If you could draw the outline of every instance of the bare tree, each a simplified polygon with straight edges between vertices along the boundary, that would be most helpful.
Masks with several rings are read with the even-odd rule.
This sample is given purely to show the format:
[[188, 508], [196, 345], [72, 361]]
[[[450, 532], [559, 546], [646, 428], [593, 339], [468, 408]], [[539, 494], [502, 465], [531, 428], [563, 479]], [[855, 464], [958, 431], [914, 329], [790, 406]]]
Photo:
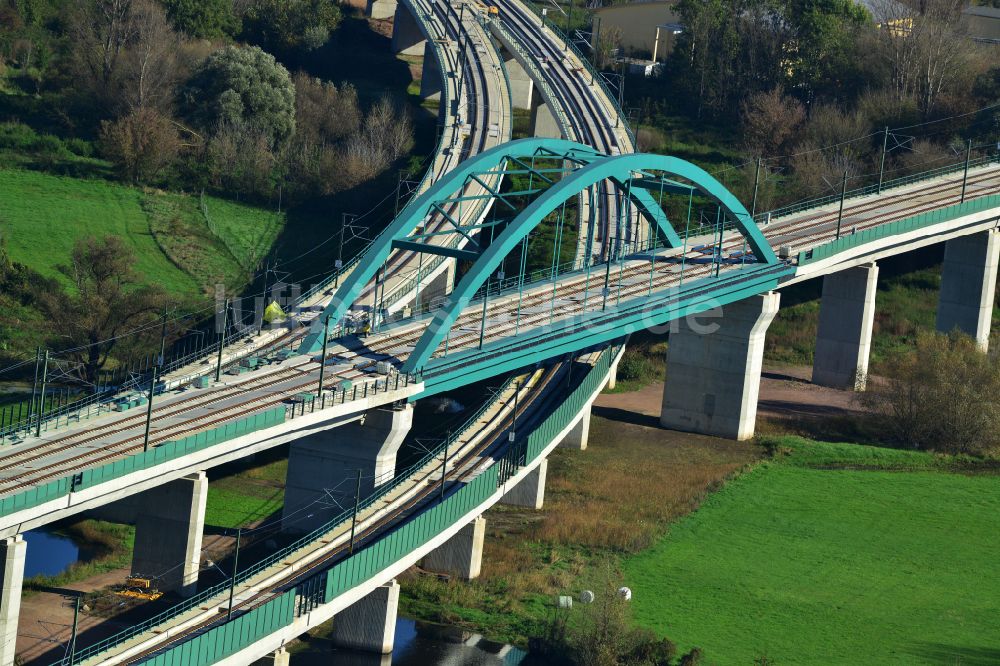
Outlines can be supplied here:
[[133, 0], [86, 0], [71, 7], [68, 18], [68, 29], [73, 45], [73, 60], [81, 84], [90, 87], [92, 92], [102, 100], [108, 100], [118, 84], [122, 66], [123, 53], [134, 37], [135, 29], [132, 10]]
[[914, 99], [925, 118], [935, 112], [940, 96], [951, 89], [959, 89], [968, 82], [969, 66], [975, 61], [976, 46], [968, 39], [961, 13], [967, 3], [962, 0], [922, 0], [918, 13], [900, 3], [887, 0], [875, 0], [875, 19], [880, 28], [877, 34], [878, 52], [888, 67], [890, 85], [898, 97]]
[[134, 0], [131, 11], [133, 27], [132, 38], [124, 57], [122, 96], [129, 111], [148, 107], [167, 112], [172, 103], [179, 74], [178, 55], [182, 39], [172, 28], [161, 5], [151, 0]]
[[785, 95], [779, 86], [767, 92], [755, 93], [741, 104], [741, 116], [748, 153], [756, 155], [774, 155], [792, 142], [805, 118], [805, 111], [801, 103], [794, 99]]
[[103, 121], [101, 131], [102, 144], [105, 155], [117, 164], [123, 175], [132, 182], [147, 181], [154, 178], [176, 159], [181, 147], [181, 141], [176, 127], [170, 119], [151, 108], [140, 107], [115, 121]]
[[135, 252], [119, 238], [109, 235], [100, 240], [94, 237], [79, 239], [74, 246], [71, 263], [59, 269], [71, 280], [71, 291], [45, 290], [39, 297], [39, 304], [63, 343], [75, 349], [70, 354], [80, 365], [80, 375], [88, 381], [96, 382], [98, 375], [120, 342], [119, 335], [127, 331], [155, 321], [166, 303], [166, 297], [159, 289], [143, 285], [134, 268]]

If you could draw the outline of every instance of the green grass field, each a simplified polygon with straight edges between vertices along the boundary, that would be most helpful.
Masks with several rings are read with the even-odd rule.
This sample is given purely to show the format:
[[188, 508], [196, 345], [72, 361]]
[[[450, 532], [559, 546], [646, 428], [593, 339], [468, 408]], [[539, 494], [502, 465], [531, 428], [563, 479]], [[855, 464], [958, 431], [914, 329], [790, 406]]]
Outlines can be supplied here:
[[1000, 585], [995, 569], [1000, 553], [1000, 478], [994, 475], [964, 475], [939, 469], [962, 464], [961, 460], [853, 445], [816, 444], [791, 437], [779, 441], [786, 454], [749, 472], [708, 497], [697, 512], [678, 522], [657, 545], [625, 561], [626, 580], [633, 589], [636, 621], [678, 642], [683, 650], [698, 644], [711, 664], [750, 664], [765, 654], [775, 664], [994, 664], [1000, 662], [1000, 635], [996, 623]]
[[8, 252], [12, 260], [26, 265], [44, 275], [65, 281], [57, 266], [68, 263], [75, 240], [88, 235], [115, 235], [125, 240], [136, 252], [136, 269], [149, 281], [182, 298], [202, 295], [219, 278], [232, 287], [242, 287], [246, 279], [244, 265], [250, 265], [270, 248], [284, 224], [284, 215], [211, 197], [205, 197], [213, 223], [211, 229], [201, 213], [197, 197], [177, 194], [150, 193], [100, 180], [80, 179], [17, 169], [0, 169], [0, 197], [5, 202], [0, 214], [0, 231], [6, 240]]

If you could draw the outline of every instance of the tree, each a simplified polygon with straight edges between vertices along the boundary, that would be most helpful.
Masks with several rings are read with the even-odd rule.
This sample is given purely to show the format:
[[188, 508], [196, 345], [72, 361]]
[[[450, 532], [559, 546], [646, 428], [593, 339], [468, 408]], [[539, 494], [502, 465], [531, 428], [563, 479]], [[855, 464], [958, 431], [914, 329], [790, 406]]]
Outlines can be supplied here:
[[172, 103], [178, 78], [178, 56], [182, 43], [167, 21], [163, 8], [154, 0], [88, 0], [69, 12], [68, 31], [71, 37], [71, 63], [77, 79], [76, 85], [86, 96], [95, 101], [103, 114], [117, 115], [146, 107], [167, 111]]
[[774, 88], [784, 77], [784, 45], [788, 38], [788, 27], [776, 3], [771, 0], [680, 0], [676, 8], [686, 29], [677, 40], [670, 70], [676, 72], [676, 84], [695, 107], [698, 116], [707, 111], [711, 115], [734, 115], [740, 101], [752, 93]]
[[323, 46], [341, 21], [341, 12], [336, 3], [330, 0], [254, 0], [246, 11], [245, 17], [247, 32], [255, 42], [266, 45], [272, 49], [285, 52], [296, 50], [312, 51]]
[[133, 250], [118, 237], [109, 235], [101, 239], [91, 237], [77, 240], [73, 250], [71, 264], [60, 267], [60, 271], [71, 281], [72, 290], [49, 289], [39, 297], [39, 303], [61, 343], [75, 350], [68, 353], [81, 366], [80, 375], [89, 382], [96, 383], [99, 371], [104, 368], [112, 353], [121, 343], [118, 336], [129, 330], [152, 324], [167, 302], [166, 296], [158, 288], [140, 285], [140, 277], [134, 269], [135, 257]]
[[181, 147], [180, 137], [173, 122], [152, 108], [140, 108], [114, 121], [102, 121], [101, 138], [104, 155], [117, 164], [123, 176], [131, 182], [150, 181], [176, 160]]
[[848, 83], [857, 68], [856, 51], [854, 47], [855, 37], [869, 20], [869, 15], [857, 0], [784, 0], [782, 12], [792, 32], [787, 72], [790, 85], [800, 89], [806, 99], [810, 101], [817, 95], [833, 98], [842, 98], [845, 94], [859, 92]]
[[413, 145], [413, 131], [412, 120], [406, 112], [398, 109], [388, 97], [384, 97], [366, 114], [362, 131], [352, 136], [348, 143], [344, 154], [345, 166], [353, 176], [355, 183], [372, 178], [409, 152]]
[[988, 355], [978, 348], [974, 340], [963, 334], [955, 332], [949, 335], [925, 333], [918, 336], [915, 351], [891, 357], [880, 371], [880, 380], [869, 382], [867, 391], [858, 395], [860, 403], [871, 411], [877, 431], [906, 446], [922, 449], [982, 455], [995, 451], [1000, 443], [1000, 358]]
[[775, 87], [771, 91], [753, 94], [741, 104], [741, 112], [744, 135], [750, 154], [768, 156], [775, 155], [793, 141], [799, 128], [805, 119], [805, 110], [799, 101], [784, 95], [780, 87]]
[[875, 36], [874, 52], [887, 69], [888, 87], [895, 92], [898, 99], [913, 99], [924, 117], [932, 115], [936, 110], [941, 98], [951, 92], [965, 94], [971, 89], [972, 80], [978, 73], [978, 62], [988, 62], [989, 58], [977, 58], [978, 48], [968, 37], [961, 13], [967, 3], [960, 0], [925, 0], [920, 3], [920, 11], [915, 16], [912, 10], [902, 14], [904, 10], [898, 5], [885, 0], [876, 0], [875, 21], [883, 23], [905, 21], [910, 27], [905, 30], [880, 29]]
[[184, 93], [184, 101], [192, 120], [210, 132], [220, 126], [235, 127], [251, 127], [264, 134], [271, 143], [279, 143], [291, 136], [295, 128], [295, 88], [287, 70], [276, 61], [274, 57], [257, 47], [240, 48], [235, 46], [228, 46], [211, 54], [193, 76]]
[[176, 29], [195, 37], [204, 38], [218, 38], [223, 36], [236, 34], [239, 30], [239, 22], [234, 14], [231, 0], [163, 0], [170, 20]]
[[172, 30], [160, 5], [150, 0], [136, 0], [131, 7], [133, 32], [124, 56], [123, 79], [121, 94], [125, 107], [131, 110], [150, 108], [167, 111], [172, 104], [178, 77], [178, 55], [181, 43], [179, 36]]
[[134, 34], [132, 0], [84, 0], [69, 11], [68, 30], [72, 46], [72, 62], [77, 74], [77, 83], [85, 88], [108, 110], [112, 105], [110, 101], [119, 88], [123, 53]]
[[355, 133], [361, 125], [361, 113], [356, 89], [351, 84], [344, 84], [339, 90], [334, 84], [309, 76], [301, 71], [294, 76], [296, 114], [296, 131], [298, 136], [308, 138], [312, 143], [336, 142]]

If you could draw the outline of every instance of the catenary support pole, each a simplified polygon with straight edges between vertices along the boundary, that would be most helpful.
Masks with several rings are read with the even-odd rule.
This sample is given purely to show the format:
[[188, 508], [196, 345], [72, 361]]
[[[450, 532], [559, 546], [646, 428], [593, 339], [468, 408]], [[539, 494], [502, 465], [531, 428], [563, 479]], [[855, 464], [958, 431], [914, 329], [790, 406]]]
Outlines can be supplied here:
[[848, 172], [845, 170], [843, 175], [842, 188], [838, 214], [836, 232], [836, 238], [839, 239], [841, 235], [841, 229], [843, 217], [844, 203], [845, 203]]
[[224, 349], [226, 332], [228, 328], [229, 299], [226, 299], [224, 304], [223, 323], [219, 338], [219, 348], [217, 358], [217, 365], [215, 375], [215, 381], [218, 382], [221, 378], [221, 368]]

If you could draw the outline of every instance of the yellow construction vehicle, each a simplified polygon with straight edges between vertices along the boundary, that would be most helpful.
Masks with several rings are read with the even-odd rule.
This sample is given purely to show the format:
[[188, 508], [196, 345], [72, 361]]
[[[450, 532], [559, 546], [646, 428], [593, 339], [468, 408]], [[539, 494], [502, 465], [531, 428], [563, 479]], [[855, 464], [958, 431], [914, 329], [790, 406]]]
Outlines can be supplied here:
[[120, 586], [116, 593], [120, 596], [149, 601], [153, 601], [163, 596], [163, 593], [158, 590], [156, 586], [156, 581], [152, 578], [136, 575], [125, 578], [124, 584]]

